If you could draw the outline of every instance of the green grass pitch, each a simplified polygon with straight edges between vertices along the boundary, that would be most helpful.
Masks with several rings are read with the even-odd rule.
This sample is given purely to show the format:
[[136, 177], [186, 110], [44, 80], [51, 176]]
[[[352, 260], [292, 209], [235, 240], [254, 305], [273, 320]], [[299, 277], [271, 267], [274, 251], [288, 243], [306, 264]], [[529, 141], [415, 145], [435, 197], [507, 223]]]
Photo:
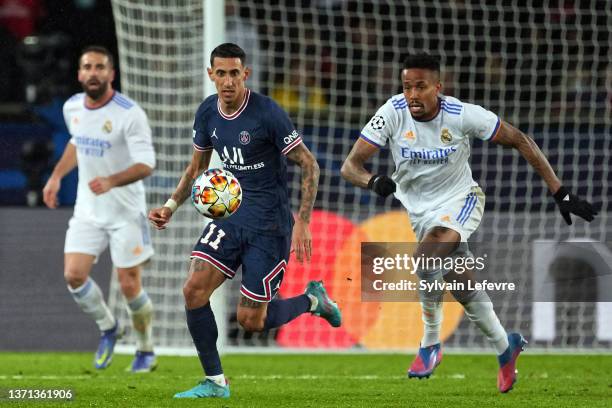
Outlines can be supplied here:
[[74, 400], [68, 402], [14, 401], [0, 400], [0, 406], [137, 407], [199, 406], [214, 407], [473, 407], [612, 407], [612, 355], [531, 355], [527, 352], [519, 358], [519, 380], [510, 394], [502, 395], [496, 391], [497, 362], [493, 355], [447, 355], [430, 380], [407, 379], [404, 374], [411, 357], [407, 355], [336, 355], [322, 354], [294, 355], [236, 354], [223, 357], [224, 369], [230, 381], [232, 396], [227, 400], [172, 400], [173, 393], [191, 388], [202, 375], [197, 357], [160, 357], [159, 369], [153, 373], [134, 375], [124, 371], [132, 356], [116, 355], [111, 367], [101, 372], [92, 368], [92, 353], [0, 353], [0, 395], [6, 396], [8, 389], [72, 389], [75, 394]]

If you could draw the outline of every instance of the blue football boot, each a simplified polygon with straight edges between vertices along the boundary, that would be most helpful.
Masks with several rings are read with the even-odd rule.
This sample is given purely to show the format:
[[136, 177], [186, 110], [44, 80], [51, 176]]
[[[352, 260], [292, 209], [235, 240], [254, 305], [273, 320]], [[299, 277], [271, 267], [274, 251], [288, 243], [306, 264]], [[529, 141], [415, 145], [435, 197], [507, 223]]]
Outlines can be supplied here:
[[527, 342], [520, 333], [510, 333], [508, 336], [509, 345], [505, 352], [497, 357], [498, 359], [500, 367], [498, 374], [498, 378], [497, 383], [499, 391], [503, 393], [506, 393], [512, 389], [514, 384], [517, 380], [516, 362], [521, 352], [524, 351], [524, 347], [527, 343]]
[[158, 363], [154, 352], [137, 351], [131, 365], [127, 370], [133, 373], [146, 373], [154, 371], [157, 367]]
[[115, 345], [118, 339], [120, 339], [123, 335], [123, 329], [117, 321], [113, 328], [102, 332], [98, 348], [95, 355], [94, 364], [96, 369], [105, 369], [111, 364]]
[[435, 369], [442, 361], [442, 352], [440, 343], [426, 347], [421, 347], [418, 352], [409, 369], [408, 374], [408, 378], [417, 378], [421, 379], [425, 378], [429, 378]]
[[342, 319], [341, 312], [338, 306], [328, 295], [323, 285], [322, 281], [310, 281], [307, 286], [305, 294], [314, 296], [317, 300], [317, 305], [314, 311], [310, 312], [313, 314], [321, 317], [328, 321], [329, 324], [333, 327], [340, 327]]
[[209, 379], [205, 380], [200, 382], [194, 387], [186, 391], [175, 394], [173, 398], [193, 398], [191, 399], [200, 398], [230, 398], [230, 392], [229, 383], [226, 382], [226, 386], [221, 386]]

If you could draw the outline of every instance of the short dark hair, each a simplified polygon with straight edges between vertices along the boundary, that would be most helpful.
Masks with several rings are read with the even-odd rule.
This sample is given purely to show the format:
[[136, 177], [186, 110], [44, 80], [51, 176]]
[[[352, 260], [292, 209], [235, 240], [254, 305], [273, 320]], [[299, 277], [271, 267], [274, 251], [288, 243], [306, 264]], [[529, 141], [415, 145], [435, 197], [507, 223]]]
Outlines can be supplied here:
[[232, 43], [223, 43], [215, 48], [211, 53], [210, 60], [210, 64], [212, 68], [215, 57], [222, 58], [239, 58], [244, 66], [245, 65], [246, 59], [246, 53], [241, 47], [236, 44]]
[[418, 54], [408, 55], [404, 60], [402, 71], [405, 69], [417, 68], [430, 70], [435, 72], [440, 73], [440, 62], [438, 58], [429, 54], [425, 53]]
[[114, 66], [114, 58], [111, 52], [105, 47], [97, 45], [92, 45], [84, 48], [81, 52], [79, 59], [79, 66], [80, 68], [81, 60], [84, 54], [91, 52], [101, 54], [106, 56], [109, 62], [110, 67], [113, 68]]

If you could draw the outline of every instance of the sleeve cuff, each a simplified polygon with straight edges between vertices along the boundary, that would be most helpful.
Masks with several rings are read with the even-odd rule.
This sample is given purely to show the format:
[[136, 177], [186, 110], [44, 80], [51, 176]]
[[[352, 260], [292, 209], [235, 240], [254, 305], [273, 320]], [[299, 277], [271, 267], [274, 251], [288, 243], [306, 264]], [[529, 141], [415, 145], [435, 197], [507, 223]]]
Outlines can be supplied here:
[[213, 149], [213, 147], [212, 146], [202, 147], [194, 143], [193, 142], [193, 146], [195, 150], [203, 152], [209, 151]]
[[361, 140], [362, 139], [369, 144], [370, 144], [378, 148], [383, 148], [384, 146], [377, 143], [372, 140], [366, 136], [362, 133], [360, 135]]
[[283, 155], [287, 155], [290, 151], [296, 147], [302, 142], [302, 138], [300, 137], [299, 137], [296, 139], [288, 145], [281, 151]]
[[146, 165], [152, 168], [153, 169], [155, 168], [156, 162], [155, 156], [156, 155], [152, 154], [141, 153], [141, 154], [132, 155], [132, 158], [135, 163], [141, 163]]
[[498, 117], [497, 119], [497, 122], [492, 132], [489, 136], [489, 137], [483, 140], [490, 141], [494, 141], [495, 137], [498, 135], [501, 125], [501, 121]]

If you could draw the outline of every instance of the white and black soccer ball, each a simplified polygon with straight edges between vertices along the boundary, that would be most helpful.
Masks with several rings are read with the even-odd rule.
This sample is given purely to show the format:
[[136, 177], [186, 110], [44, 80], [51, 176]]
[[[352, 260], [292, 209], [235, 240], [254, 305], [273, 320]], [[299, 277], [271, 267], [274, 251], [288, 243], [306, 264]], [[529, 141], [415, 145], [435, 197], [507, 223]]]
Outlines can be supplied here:
[[385, 121], [383, 117], [379, 115], [377, 115], [372, 118], [370, 122], [370, 126], [375, 130], [379, 130], [383, 129], [385, 125]]

